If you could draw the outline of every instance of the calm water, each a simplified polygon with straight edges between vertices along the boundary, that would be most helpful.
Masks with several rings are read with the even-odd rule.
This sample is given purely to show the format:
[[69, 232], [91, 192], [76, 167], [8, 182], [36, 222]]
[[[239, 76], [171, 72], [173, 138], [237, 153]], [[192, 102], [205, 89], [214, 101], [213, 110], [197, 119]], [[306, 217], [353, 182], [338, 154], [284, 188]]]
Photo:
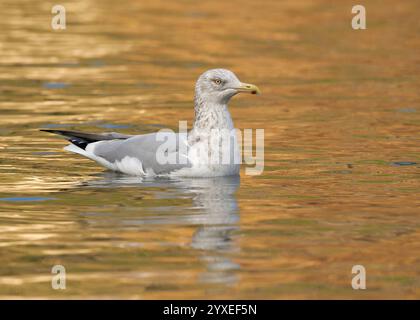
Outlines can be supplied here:
[[[178, 1], [124, 1], [75, 0], [67, 3], [67, 30], [54, 32], [50, 27], [52, 1], [1, 0], [0, 13], [0, 298], [59, 298], [420, 298], [420, 155], [419, 151], [420, 127], [420, 5], [417, 0], [393, 1], [367, 1], [368, 30], [356, 32], [350, 28], [352, 1], [236, 1]], [[132, 133], [157, 131], [162, 125], [176, 129], [180, 120], [193, 121], [192, 97], [194, 81], [201, 72], [212, 67], [226, 67], [236, 72], [242, 81], [258, 84], [264, 95], [236, 97], [230, 107], [237, 128], [265, 128], [265, 172], [261, 175], [236, 178], [167, 180], [145, 180], [109, 173], [88, 160], [63, 151], [64, 141], [36, 130], [41, 127]], [[351, 288], [351, 267], [361, 263], [367, 270], [367, 291], [356, 291]], [[51, 290], [51, 267], [57, 263], [66, 266], [67, 290]]]

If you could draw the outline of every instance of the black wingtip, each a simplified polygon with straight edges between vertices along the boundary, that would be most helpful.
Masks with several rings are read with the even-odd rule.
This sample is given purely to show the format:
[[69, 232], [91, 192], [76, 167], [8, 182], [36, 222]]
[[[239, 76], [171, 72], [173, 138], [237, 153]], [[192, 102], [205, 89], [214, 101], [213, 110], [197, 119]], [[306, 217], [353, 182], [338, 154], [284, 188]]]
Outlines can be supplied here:
[[53, 130], [49, 129], [39, 129], [39, 131], [48, 132], [53, 133]]
[[74, 137], [76, 138], [72, 138], [68, 139], [68, 141], [80, 148], [84, 150], [85, 150], [87, 146], [89, 143], [82, 139], [78, 138]]
[[39, 129], [39, 131], [51, 133], [61, 135], [66, 136], [66, 132], [62, 130], [46, 129]]
[[88, 144], [94, 142], [98, 141], [98, 140], [86, 138], [87, 137], [83, 137], [89, 134], [87, 134], [73, 131], [62, 130], [48, 129], [38, 129], [41, 131], [59, 135], [62, 136], [71, 143], [75, 145], [80, 148], [85, 150]]

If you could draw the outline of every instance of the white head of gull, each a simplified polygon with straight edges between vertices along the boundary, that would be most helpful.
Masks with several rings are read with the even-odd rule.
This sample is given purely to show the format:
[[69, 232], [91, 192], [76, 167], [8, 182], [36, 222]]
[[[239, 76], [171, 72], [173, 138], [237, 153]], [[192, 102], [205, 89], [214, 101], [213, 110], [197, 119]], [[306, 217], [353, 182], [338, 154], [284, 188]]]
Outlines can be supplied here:
[[226, 128], [233, 129], [230, 115], [227, 109], [228, 102], [235, 94], [242, 92], [246, 92], [254, 94], [260, 93], [259, 89], [254, 85], [240, 82], [234, 73], [225, 69], [211, 69], [202, 74], [197, 80], [195, 88], [195, 118], [194, 127], [206, 129], [219, 128]]

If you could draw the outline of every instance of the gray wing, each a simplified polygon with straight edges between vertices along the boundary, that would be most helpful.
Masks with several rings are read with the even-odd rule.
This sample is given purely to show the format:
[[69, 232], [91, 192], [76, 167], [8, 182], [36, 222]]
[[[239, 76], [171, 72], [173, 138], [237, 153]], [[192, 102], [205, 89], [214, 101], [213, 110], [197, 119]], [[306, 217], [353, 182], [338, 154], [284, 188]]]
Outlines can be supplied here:
[[[157, 137], [157, 133], [150, 133], [152, 134], [138, 135], [122, 140], [108, 140], [96, 142], [92, 151], [94, 155], [103, 158], [111, 163], [122, 160], [126, 157], [131, 157], [141, 161], [144, 172], [151, 169], [157, 174], [163, 174], [191, 166], [186, 160], [185, 153], [181, 151], [180, 144], [186, 143], [184, 136], [179, 134], [173, 133], [172, 139], [164, 141], [158, 141]], [[165, 163], [157, 159], [157, 152], [161, 155], [163, 150], [166, 159], [176, 159], [176, 162]], [[185, 159], [182, 161], [178, 160]]]

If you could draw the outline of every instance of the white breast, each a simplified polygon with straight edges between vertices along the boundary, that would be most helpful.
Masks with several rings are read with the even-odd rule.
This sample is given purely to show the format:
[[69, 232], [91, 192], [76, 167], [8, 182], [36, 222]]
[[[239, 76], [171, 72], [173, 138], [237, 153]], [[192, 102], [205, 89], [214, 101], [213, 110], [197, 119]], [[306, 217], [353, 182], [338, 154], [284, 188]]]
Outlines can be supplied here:
[[188, 176], [192, 177], [196, 176], [205, 177], [211, 177], [233, 175], [238, 175], [240, 168], [240, 156], [236, 133], [235, 131], [226, 129], [218, 130], [215, 129], [210, 132], [193, 132], [193, 137], [189, 139], [188, 158], [192, 166], [189, 168], [184, 168], [172, 174], [175, 176]]

